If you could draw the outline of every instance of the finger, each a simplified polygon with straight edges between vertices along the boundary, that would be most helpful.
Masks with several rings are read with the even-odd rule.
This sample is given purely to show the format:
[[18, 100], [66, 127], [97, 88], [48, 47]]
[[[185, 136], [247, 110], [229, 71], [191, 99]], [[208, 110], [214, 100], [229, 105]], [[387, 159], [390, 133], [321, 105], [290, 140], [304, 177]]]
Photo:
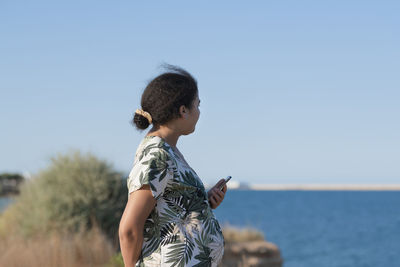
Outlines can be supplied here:
[[211, 207], [212, 209], [213, 205], [210, 199], [208, 201], [210, 207]]
[[211, 193], [210, 197], [214, 197], [215, 198], [218, 194], [217, 193], [217, 189], [213, 189]]
[[209, 202], [210, 200], [211, 206], [210, 204], [211, 208], [215, 209], [217, 205], [214, 199], [212, 198], [214, 197], [210, 197]]
[[219, 189], [215, 188], [213, 191], [213, 195], [216, 195], [221, 196], [221, 194], [225, 194]]
[[222, 201], [222, 199], [219, 195], [217, 191], [213, 196], [216, 201], [217, 205], [218, 204]]
[[221, 198], [223, 198], [224, 194], [221, 190], [217, 189], [216, 188], [213, 192], [213, 195], [216, 195], [220, 197]]
[[225, 181], [225, 179], [220, 179], [215, 186], [215, 187], [220, 188], [221, 185], [222, 187], [222, 185]]
[[222, 201], [224, 197], [224, 195], [225, 195], [223, 191], [219, 191], [218, 189], [217, 194], [220, 198]]
[[213, 196], [213, 197], [215, 201], [216, 205], [216, 207], [219, 206], [220, 202], [221, 204], [221, 199], [216, 195]]
[[226, 180], [222, 178], [222, 180], [221, 178], [218, 182], [218, 184], [221, 184]]
[[224, 191], [224, 195], [226, 193], [227, 189], [227, 185], [225, 184], [222, 190], [223, 193]]
[[207, 193], [207, 197], [210, 198], [214, 193], [215, 188], [214, 187], [210, 189]]
[[210, 201], [213, 194], [212, 190], [211, 189], [208, 193], [208, 200]]

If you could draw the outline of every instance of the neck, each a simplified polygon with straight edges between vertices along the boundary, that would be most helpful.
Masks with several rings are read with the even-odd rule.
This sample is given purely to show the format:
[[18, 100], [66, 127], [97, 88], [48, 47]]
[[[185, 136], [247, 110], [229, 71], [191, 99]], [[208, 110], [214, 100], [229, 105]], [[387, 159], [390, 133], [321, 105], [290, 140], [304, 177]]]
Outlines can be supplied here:
[[153, 127], [148, 133], [147, 135], [153, 135], [158, 136], [165, 140], [171, 147], [176, 148], [176, 145], [180, 134], [175, 131], [171, 128], [167, 126], [160, 126], [157, 128]]

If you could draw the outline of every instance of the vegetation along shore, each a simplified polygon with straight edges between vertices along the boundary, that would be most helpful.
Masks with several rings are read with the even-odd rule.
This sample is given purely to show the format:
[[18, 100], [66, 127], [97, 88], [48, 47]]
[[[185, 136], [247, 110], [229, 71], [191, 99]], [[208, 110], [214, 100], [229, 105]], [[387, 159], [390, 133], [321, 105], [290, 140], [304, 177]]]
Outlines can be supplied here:
[[[0, 266], [15, 267], [19, 266], [44, 267], [87, 267], [91, 266], [110, 267], [124, 267], [120, 250], [118, 232], [119, 222], [128, 197], [125, 174], [114, 169], [109, 162], [102, 160], [91, 154], [83, 154], [77, 150], [64, 154], [58, 154], [51, 158], [51, 162], [48, 167], [27, 179], [15, 174], [4, 174], [2, 179], [2, 195], [12, 195], [13, 200], [0, 214]], [[281, 267], [283, 262], [279, 249], [276, 245], [266, 241], [262, 233], [255, 229], [249, 228], [241, 229], [230, 226], [224, 226], [223, 231], [225, 242], [225, 251], [221, 266], [252, 266]]]

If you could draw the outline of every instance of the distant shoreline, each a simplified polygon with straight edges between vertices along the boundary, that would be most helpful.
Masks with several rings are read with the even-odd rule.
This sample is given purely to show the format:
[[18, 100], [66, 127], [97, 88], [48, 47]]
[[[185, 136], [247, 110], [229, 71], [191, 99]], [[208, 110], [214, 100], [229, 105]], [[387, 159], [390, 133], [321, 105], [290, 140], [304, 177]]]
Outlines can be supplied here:
[[[266, 191], [328, 191], [400, 191], [400, 184], [250, 184], [237, 182], [235, 183], [227, 183], [229, 190], [243, 190]], [[206, 183], [205, 187], [207, 190], [212, 187]]]
[[[278, 191], [293, 190], [316, 191], [347, 191], [345, 190], [354, 191], [400, 191], [400, 184], [303, 184], [305, 185], [297, 184], [251, 184], [253, 185], [248, 185], [248, 189], [253, 190], [269, 190]], [[240, 187], [236, 189], [241, 189]]]

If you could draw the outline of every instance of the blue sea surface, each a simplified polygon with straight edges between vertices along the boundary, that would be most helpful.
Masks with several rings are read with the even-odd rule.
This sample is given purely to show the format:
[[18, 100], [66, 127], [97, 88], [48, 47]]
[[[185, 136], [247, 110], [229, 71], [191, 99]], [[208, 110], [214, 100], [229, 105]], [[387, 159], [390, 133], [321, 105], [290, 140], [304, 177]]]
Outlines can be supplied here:
[[245, 227], [252, 227], [260, 230], [264, 233], [266, 240], [275, 244], [280, 248], [285, 267], [400, 267], [400, 192], [396, 191], [251, 191], [231, 190], [227, 193], [223, 202], [214, 212], [222, 227], [227, 223], [234, 226]]

